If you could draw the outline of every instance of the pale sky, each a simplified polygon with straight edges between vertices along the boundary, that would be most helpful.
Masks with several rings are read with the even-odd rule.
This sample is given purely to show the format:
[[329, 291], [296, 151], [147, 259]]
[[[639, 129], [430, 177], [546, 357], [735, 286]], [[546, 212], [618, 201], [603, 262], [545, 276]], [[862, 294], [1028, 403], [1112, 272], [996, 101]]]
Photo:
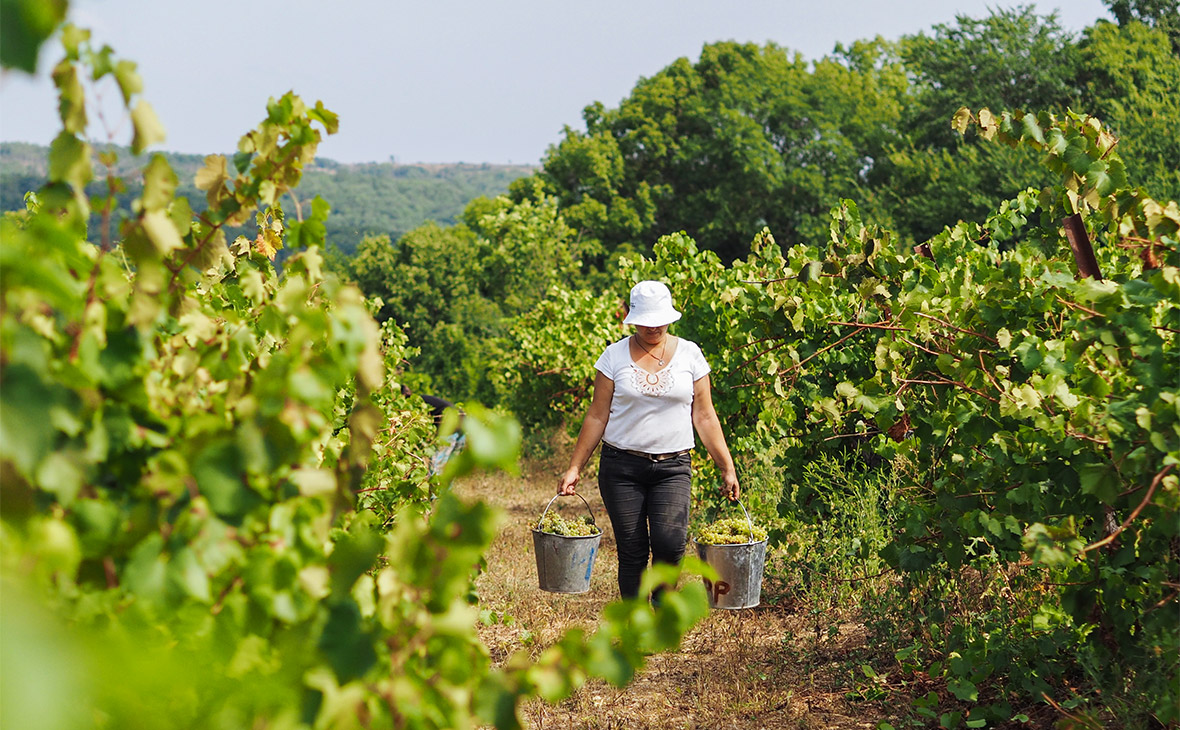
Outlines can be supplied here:
[[[830, 52], [836, 43], [881, 36], [894, 39], [952, 21], [957, 14], [985, 18], [990, 8], [1016, 5], [1009, 0], [599, 0], [589, 2], [405, 0], [198, 0], [71, 0], [70, 20], [94, 31], [95, 41], [111, 45], [118, 57], [136, 61], [145, 83], [144, 97], [154, 106], [169, 136], [159, 149], [190, 153], [232, 152], [239, 137], [264, 118], [266, 99], [293, 90], [311, 104], [318, 100], [340, 115], [340, 132], [320, 145], [319, 156], [343, 162], [446, 162], [537, 163], [566, 126], [582, 129], [581, 109], [596, 100], [615, 108], [641, 77], [650, 77], [681, 56], [696, 61], [704, 44], [722, 40], [779, 44], [813, 60]], [[13, 71], [0, 78], [0, 140], [47, 144], [60, 129], [49, 71], [61, 55], [59, 43], [50, 41], [35, 78]], [[1058, 11], [1060, 25], [1075, 33], [1109, 14], [1101, 0], [1040, 0], [1037, 12]], [[92, 138], [105, 141], [107, 134], [95, 127]], [[124, 122], [119, 144], [129, 140]]]

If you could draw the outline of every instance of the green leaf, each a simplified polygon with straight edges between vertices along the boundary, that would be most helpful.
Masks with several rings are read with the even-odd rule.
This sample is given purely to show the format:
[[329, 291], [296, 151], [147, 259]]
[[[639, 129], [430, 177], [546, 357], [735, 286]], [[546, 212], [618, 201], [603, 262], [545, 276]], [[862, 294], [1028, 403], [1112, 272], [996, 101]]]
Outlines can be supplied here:
[[143, 193], [141, 198], [143, 209], [147, 211], [159, 211], [164, 209], [172, 202], [178, 183], [178, 178], [163, 155], [157, 153], [153, 155], [144, 170], [144, 182]]
[[194, 181], [195, 187], [200, 190], [206, 191], [210, 205], [216, 205], [225, 195], [228, 189], [227, 183], [230, 178], [227, 168], [226, 158], [222, 155], [209, 155], [204, 158], [204, 166], [196, 173]]
[[63, 60], [55, 69], [53, 73], [53, 79], [59, 94], [59, 116], [63, 125], [63, 132], [75, 135], [85, 135], [88, 122], [85, 105], [85, 94], [74, 64]]
[[111, 541], [115, 538], [119, 527], [121, 514], [117, 506], [101, 499], [82, 499], [73, 505], [72, 510], [77, 526], [83, 556], [87, 558], [99, 558], [108, 553]]
[[497, 414], [476, 404], [471, 404], [464, 418], [463, 428], [466, 439], [466, 446], [457, 458], [452, 457], [444, 469], [443, 480], [447, 482], [475, 467], [499, 468], [512, 473], [519, 473], [518, 459], [521, 441], [521, 427], [515, 419]]
[[976, 685], [970, 681], [964, 678], [954, 678], [948, 681], [948, 690], [960, 700], [965, 701], [977, 701], [978, 697], [978, 691]]
[[1025, 113], [1021, 120], [1022, 130], [1021, 139], [1030, 139], [1040, 144], [1045, 144], [1045, 138], [1042, 130], [1033, 114], [1029, 113]]
[[994, 116], [988, 108], [982, 108], [977, 115], [981, 136], [987, 140], [991, 140], [995, 137], [998, 127]]
[[1081, 137], [1074, 137], [1068, 140], [1066, 148], [1063, 155], [1065, 161], [1075, 174], [1079, 176], [1085, 176], [1089, 170], [1094, 161], [1088, 153], [1089, 149], [1086, 140]]
[[503, 677], [499, 675], [492, 675], [484, 678], [473, 700], [475, 710], [479, 717], [486, 722], [494, 725], [497, 730], [516, 730], [521, 727], [516, 708], [517, 698], [513, 692], [503, 686]]
[[348, 601], [334, 604], [329, 607], [328, 618], [318, 643], [318, 648], [327, 658], [341, 685], [364, 676], [368, 669], [376, 664], [377, 658], [371, 634], [363, 630], [360, 612], [355, 603]]
[[137, 155], [142, 153], [147, 147], [165, 141], [165, 131], [158, 119], [153, 109], [149, 103], [141, 99], [132, 110], [131, 117], [134, 131], [131, 145], [132, 153]]
[[953, 116], [951, 122], [951, 128], [961, 135], [964, 134], [971, 120], [971, 111], [966, 107], [960, 107]]
[[199, 602], [206, 604], [210, 603], [212, 599], [209, 576], [199, 561], [194, 550], [187, 548], [182, 548], [174, 554], [172, 559], [168, 566], [168, 581], [179, 591]]
[[243, 515], [262, 500], [246, 486], [242, 454], [236, 445], [227, 439], [222, 439], [202, 449], [193, 461], [192, 470], [199, 492], [205, 496], [215, 513], [228, 518], [234, 518]]
[[172, 220], [164, 210], [154, 210], [144, 214], [141, 219], [141, 223], [148, 238], [159, 253], [165, 255], [172, 251], [183, 247], [183, 241]]
[[66, 58], [72, 61], [79, 61], [81, 57], [82, 45], [90, 41], [92, 34], [90, 30], [78, 27], [72, 23], [67, 23], [62, 27], [61, 38], [61, 42], [66, 54]]
[[92, 177], [91, 148], [89, 144], [66, 131], [62, 131], [50, 145], [48, 174], [50, 182], [65, 182], [76, 190], [83, 190]]
[[324, 125], [326, 133], [330, 135], [336, 134], [338, 130], [338, 115], [326, 109], [323, 105], [321, 101], [317, 101], [314, 109], [308, 111], [308, 118], [320, 121]]
[[288, 246], [295, 248], [307, 248], [313, 246], [322, 246], [326, 236], [326, 228], [325, 223], [331, 206], [318, 195], [311, 202], [311, 215], [302, 222], [292, 222], [288, 224]]
[[137, 63], [127, 60], [120, 60], [114, 67], [113, 72], [125, 105], [130, 105], [131, 97], [136, 94], [141, 93], [143, 89], [143, 81], [137, 70]]
[[239, 151], [234, 154], [233, 161], [235, 169], [240, 173], [245, 173], [249, 166], [254, 156], [251, 151]]
[[57, 574], [61, 579], [71, 579], [77, 571], [81, 556], [78, 538], [72, 527], [60, 519], [49, 517], [37, 517], [31, 521], [28, 531], [28, 538], [32, 553], [29, 557], [38, 562], [38, 569], [47, 577]]
[[84, 477], [83, 471], [78, 461], [78, 455], [64, 451], [56, 451], [49, 454], [40, 464], [36, 471], [36, 481], [48, 492], [54, 494], [62, 505], [68, 507], [73, 504], [82, 486]]
[[65, 18], [68, 5], [67, 0], [1, 0], [0, 5], [0, 64], [5, 68], [14, 68], [31, 74], [35, 73], [41, 45], [51, 36], [54, 30]]
[[1116, 472], [1111, 465], [1104, 464], [1087, 464], [1078, 469], [1079, 483], [1083, 494], [1089, 494], [1096, 497], [1105, 504], [1112, 504], [1117, 498], [1121, 486]]
[[1107, 163], [1102, 160], [1095, 160], [1088, 168], [1085, 175], [1085, 181], [1087, 186], [1094, 189], [1101, 196], [1105, 196], [1111, 194], [1115, 189], [1115, 183], [1111, 176], [1107, 173]]
[[55, 394], [33, 370], [23, 364], [17, 363], [4, 368], [4, 383], [0, 391], [0, 455], [6, 460], [11, 460], [26, 477], [31, 479], [37, 466], [50, 453], [54, 445], [55, 431], [48, 414], [55, 400]]
[[1010, 331], [1006, 328], [1002, 328], [996, 332], [996, 338], [998, 343], [1003, 349], [1008, 350], [1010, 349], [1012, 338]]
[[340, 539], [336, 541], [333, 551], [328, 560], [328, 565], [331, 572], [332, 591], [334, 595], [347, 595], [358, 578], [371, 568], [382, 551], [385, 543], [384, 536], [371, 524], [372, 513], [367, 513], [370, 519], [361, 519]]
[[163, 539], [157, 532], [149, 535], [133, 549], [122, 575], [124, 587], [133, 594], [146, 600], [157, 600], [163, 597], [167, 581], [167, 569], [166, 558], [162, 555]]
[[1046, 144], [1049, 152], [1058, 156], [1062, 156], [1066, 150], [1068, 145], [1067, 141], [1063, 133], [1057, 127], [1053, 127], [1049, 132]]
[[621, 687], [627, 684], [634, 674], [634, 669], [623, 653], [612, 644], [609, 634], [601, 630], [594, 635], [589, 643], [590, 651], [585, 665], [587, 672], [594, 676], [600, 677], [616, 687]]

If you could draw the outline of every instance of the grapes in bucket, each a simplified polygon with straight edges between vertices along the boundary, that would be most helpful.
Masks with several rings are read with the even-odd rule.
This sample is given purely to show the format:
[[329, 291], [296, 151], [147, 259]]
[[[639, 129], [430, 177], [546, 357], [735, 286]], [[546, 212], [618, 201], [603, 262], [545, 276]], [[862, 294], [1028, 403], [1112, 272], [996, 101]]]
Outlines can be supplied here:
[[750, 608], [759, 605], [766, 550], [767, 529], [753, 524], [743, 504], [738, 499], [737, 504], [742, 507], [745, 519], [734, 517], [719, 520], [703, 528], [693, 539], [699, 557], [718, 573], [717, 581], [705, 580], [710, 608], [735, 609]]
[[601, 529], [596, 525], [589, 505], [581, 495], [577, 495], [585, 505], [589, 515], [575, 519], [567, 519], [550, 509], [559, 494], [549, 501], [532, 532], [538, 572], [539, 586], [542, 590], [558, 593], [583, 594], [589, 590], [591, 573], [602, 535]]

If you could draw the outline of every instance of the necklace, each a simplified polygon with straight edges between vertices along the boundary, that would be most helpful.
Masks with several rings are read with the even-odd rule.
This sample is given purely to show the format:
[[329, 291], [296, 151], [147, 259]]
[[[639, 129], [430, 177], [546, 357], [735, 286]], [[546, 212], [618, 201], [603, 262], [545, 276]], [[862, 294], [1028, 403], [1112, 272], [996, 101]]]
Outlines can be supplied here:
[[661, 354], [658, 358], [650, 349], [649, 350], [637, 336], [633, 336], [635, 341], [639, 344], [641, 348], [658, 361], [659, 366], [665, 366], [665, 361], [664, 356], [666, 349], [666, 342], [667, 340], [666, 335], [661, 344]]

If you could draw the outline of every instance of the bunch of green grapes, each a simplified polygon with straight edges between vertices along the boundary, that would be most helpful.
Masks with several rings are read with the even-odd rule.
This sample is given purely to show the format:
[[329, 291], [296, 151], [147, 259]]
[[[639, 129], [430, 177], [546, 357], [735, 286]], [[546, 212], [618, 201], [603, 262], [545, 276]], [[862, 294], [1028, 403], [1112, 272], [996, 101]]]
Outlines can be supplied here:
[[695, 539], [699, 543], [708, 545], [745, 544], [752, 542], [761, 542], [767, 538], [767, 529], [756, 525], [752, 529], [753, 538], [751, 542], [751, 529], [750, 524], [746, 519], [734, 517], [720, 520], [702, 529]]
[[536, 528], [540, 532], [569, 537], [582, 537], [591, 536], [601, 533], [600, 529], [596, 526], [590, 516], [584, 516], [579, 519], [567, 520], [556, 512], [550, 511], [543, 515]]

